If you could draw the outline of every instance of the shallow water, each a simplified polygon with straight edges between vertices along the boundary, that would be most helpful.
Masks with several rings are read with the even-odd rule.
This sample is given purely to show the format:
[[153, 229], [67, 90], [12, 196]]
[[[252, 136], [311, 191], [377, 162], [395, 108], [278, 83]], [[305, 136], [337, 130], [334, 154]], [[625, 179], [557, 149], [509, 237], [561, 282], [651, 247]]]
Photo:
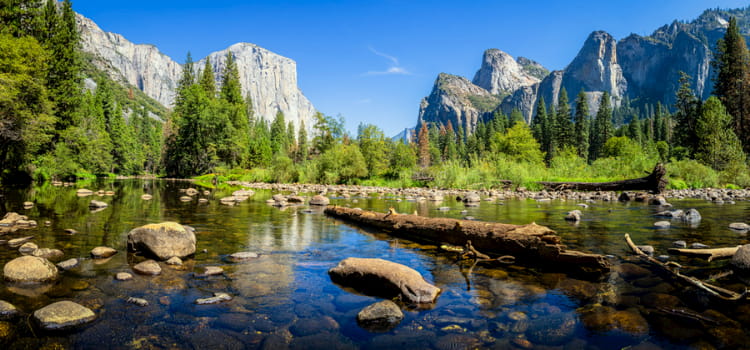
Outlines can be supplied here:
[[[42, 288], [20, 289], [3, 281], [0, 297], [24, 311], [24, 317], [10, 322], [0, 322], [0, 342], [14, 348], [190, 348], [200, 349], [239, 348], [418, 348], [447, 349], [482, 348], [617, 349], [629, 346], [636, 348], [725, 348], [750, 347], [750, 303], [718, 306], [699, 294], [654, 275], [630, 258], [622, 236], [628, 232], [636, 243], [653, 245], [658, 255], [664, 254], [676, 239], [722, 247], [748, 243], [748, 237], [727, 228], [728, 223], [746, 221], [750, 202], [720, 205], [696, 200], [670, 200], [676, 209], [698, 208], [704, 219], [692, 227], [675, 220], [668, 230], [652, 227], [661, 208], [640, 203], [594, 202], [584, 209], [572, 201], [507, 200], [500, 202], [482, 202], [479, 207], [467, 208], [451, 199], [439, 203], [410, 201], [389, 196], [334, 198], [331, 203], [385, 212], [390, 206], [403, 213], [460, 218], [471, 216], [479, 220], [524, 224], [532, 221], [555, 229], [569, 248], [612, 255], [612, 262], [623, 267], [599, 280], [585, 281], [563, 273], [508, 265], [479, 265], [470, 270], [470, 263], [457, 261], [456, 254], [329, 218], [319, 210], [306, 214], [307, 206], [279, 209], [264, 203], [273, 193], [264, 190], [234, 207], [220, 205], [218, 199], [238, 188], [211, 190], [207, 203], [179, 202], [180, 190], [190, 187], [190, 183], [159, 180], [118, 180], [86, 185], [90, 190], [114, 190], [115, 196], [76, 197], [74, 187], [43, 186], [25, 190], [6, 190], [0, 198], [0, 215], [12, 210], [39, 222], [39, 227], [5, 235], [2, 240], [32, 235], [39, 247], [62, 249], [66, 258], [82, 258], [80, 266], [62, 273], [60, 281]], [[392, 330], [375, 332], [360, 328], [355, 317], [362, 308], [380, 300], [333, 284], [326, 271], [346, 257], [382, 258], [413, 267], [443, 291], [434, 305], [426, 309], [401, 304], [406, 318]], [[114, 281], [116, 272], [127, 272], [145, 258], [126, 252], [127, 233], [139, 225], [164, 221], [176, 221], [196, 228], [197, 254], [178, 269], [162, 264], [161, 276], [137, 276], [131, 281]], [[40, 330], [26, 317], [37, 309], [59, 300], [72, 300], [93, 309], [99, 318], [93, 323], [68, 332], [51, 333]], [[104, 262], [88, 259], [90, 250], [101, 245], [119, 249], [119, 253]], [[228, 292], [234, 300], [214, 305], [196, 305], [194, 300], [211, 296], [215, 292]], [[741, 276], [731, 275], [715, 282], [738, 292], [748, 284]], [[226, 255], [241, 251], [260, 252], [262, 258], [242, 263], [231, 262]], [[721, 268], [727, 261], [710, 263], [673, 256], [682, 266]], [[206, 266], [221, 266], [225, 274], [206, 278], [195, 276]], [[583, 213], [582, 222], [574, 225], [563, 220], [565, 212], [580, 208]], [[0, 245], [1, 264], [19, 256], [16, 249]], [[110, 207], [92, 214], [87, 207], [91, 199], [106, 201]], [[129, 297], [145, 298], [151, 305], [142, 307], [124, 301]], [[29, 211], [21, 208], [25, 200], [36, 203]], [[148, 202], [139, 198], [144, 192], [154, 195]], [[64, 232], [68, 227], [79, 231], [72, 236]], [[705, 268], [696, 274], [707, 278]], [[438, 211], [437, 207], [450, 207], [450, 211]]]

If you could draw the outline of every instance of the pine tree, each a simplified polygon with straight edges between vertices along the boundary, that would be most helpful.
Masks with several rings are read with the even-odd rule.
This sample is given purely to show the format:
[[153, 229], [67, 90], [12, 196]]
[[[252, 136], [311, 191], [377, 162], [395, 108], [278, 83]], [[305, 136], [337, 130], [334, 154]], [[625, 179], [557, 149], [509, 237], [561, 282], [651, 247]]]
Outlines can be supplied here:
[[556, 109], [554, 103], [550, 103], [548, 114], [546, 132], [546, 136], [545, 136], [548, 140], [548, 149], [545, 158], [548, 164], [556, 155], [559, 148], [559, 141], [557, 133], [558, 129], [557, 124], [557, 114]]
[[578, 156], [585, 160], [588, 159], [589, 143], [589, 108], [586, 95], [583, 89], [582, 89], [577, 96], [575, 104], [575, 111], [574, 140], [576, 145]]
[[719, 171], [726, 169], [731, 165], [744, 162], [745, 156], [738, 138], [731, 127], [732, 122], [732, 118], [726, 111], [720, 100], [715, 97], [710, 97], [703, 105], [701, 109], [702, 113], [697, 122], [697, 133], [699, 136], [696, 158], [703, 163]]
[[226, 114], [231, 125], [227, 125], [225, 130], [228, 135], [226, 142], [220, 142], [219, 155], [222, 161], [232, 167], [243, 165], [247, 162], [249, 147], [249, 137], [250, 131], [249, 118], [247, 114], [248, 109], [242, 96], [241, 87], [238, 70], [232, 53], [228, 52], [226, 58], [226, 63], [222, 72], [222, 84], [220, 90], [220, 98], [222, 102], [222, 113]]
[[626, 136], [642, 145], [644, 144], [643, 137], [642, 138], [643, 133], [641, 128], [641, 124], [638, 115], [633, 115], [629, 123], [625, 134]]
[[559, 151], [568, 146], [574, 146], [573, 137], [573, 126], [571, 120], [571, 112], [567, 92], [565, 88], [562, 88], [558, 101], [555, 117], [556, 121], [555, 126], [555, 137], [557, 141], [556, 143]]
[[206, 57], [205, 64], [200, 76], [199, 83], [208, 97], [212, 99], [215, 98], [216, 94], [215, 78], [212, 65], [211, 66], [210, 57]]
[[0, 4], [0, 34], [8, 34], [18, 38], [25, 36], [32, 35], [39, 30], [40, 25], [39, 20], [39, 9], [42, 5], [40, 0], [3, 0]]
[[612, 116], [612, 111], [610, 106], [609, 95], [606, 91], [602, 95], [600, 101], [600, 105], [596, 115], [593, 133], [593, 141], [590, 148], [589, 156], [591, 161], [595, 160], [601, 156], [601, 152], [604, 145], [609, 138], [613, 136], [613, 128], [611, 120]]
[[52, 55], [47, 73], [47, 82], [51, 97], [55, 105], [57, 120], [56, 130], [60, 131], [78, 123], [77, 118], [82, 96], [81, 60], [79, 52], [79, 36], [71, 1], [65, 0], [62, 4], [61, 14], [55, 32], [51, 37], [47, 46]]
[[714, 93], [724, 105], [727, 111], [733, 118], [733, 124], [736, 134], [742, 136], [742, 142], [746, 150], [750, 150], [750, 95], [750, 82], [748, 82], [748, 74], [750, 74], [750, 56], [746, 44], [745, 39], [740, 32], [736, 17], [731, 17], [725, 36], [717, 42], [717, 51], [713, 64], [717, 72], [714, 87]]
[[307, 131], [303, 120], [300, 120], [300, 126], [298, 132], [297, 141], [298, 145], [295, 160], [298, 163], [307, 159], [308, 154], [309, 150], [307, 135]]
[[676, 145], [685, 148], [691, 155], [696, 153], [698, 146], [698, 136], [696, 132], [697, 121], [701, 113], [701, 102], [694, 94], [690, 86], [690, 76], [681, 71], [679, 81], [680, 87], [677, 93], [675, 106], [676, 111], [673, 117], [675, 123], [674, 132], [674, 140]]
[[270, 130], [270, 137], [272, 152], [275, 155], [281, 152], [285, 153], [288, 148], [289, 142], [287, 138], [286, 125], [285, 118], [283, 112], [278, 111], [271, 125]]
[[419, 130], [417, 145], [418, 143], [418, 163], [421, 168], [426, 168], [430, 166], [430, 146], [429, 133], [427, 125], [423, 121]]

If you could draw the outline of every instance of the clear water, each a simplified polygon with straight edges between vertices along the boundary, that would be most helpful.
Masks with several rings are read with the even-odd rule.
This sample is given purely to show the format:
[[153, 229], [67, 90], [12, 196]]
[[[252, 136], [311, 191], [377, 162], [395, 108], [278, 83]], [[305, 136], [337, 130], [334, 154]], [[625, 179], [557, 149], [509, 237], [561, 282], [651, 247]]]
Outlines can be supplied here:
[[[479, 264], [470, 270], [471, 264], [434, 245], [416, 243], [326, 217], [322, 212], [305, 213], [306, 206], [279, 209], [266, 204], [271, 191], [256, 191], [256, 195], [234, 207], [221, 206], [217, 200], [238, 188], [211, 190], [208, 203], [179, 202], [180, 190], [195, 185], [161, 180], [117, 180], [87, 185], [91, 190], [114, 190], [115, 196], [77, 197], [73, 187], [46, 186], [23, 190], [6, 190], [0, 198], [0, 215], [13, 210], [39, 222], [39, 227], [2, 236], [2, 240], [30, 235], [38, 246], [62, 249], [66, 258], [82, 258], [80, 266], [64, 273], [59, 281], [40, 290], [20, 291], [3, 281], [0, 297], [24, 311], [24, 317], [0, 324], [0, 342], [14, 348], [87, 348], [188, 349], [295, 348], [308, 349], [371, 348], [465, 349], [476, 348], [617, 349], [630, 346], [646, 348], [750, 348], [750, 302], [730, 305], [710, 302], [699, 294], [641, 269], [631, 261], [622, 234], [629, 233], [637, 244], [651, 244], [663, 255], [676, 239], [722, 247], [748, 243], [748, 237], [728, 229], [728, 223], [747, 221], [749, 201], [724, 206], [696, 200], [670, 201], [678, 209], [697, 208], [704, 218], [699, 225], [691, 227], [676, 221], [667, 231], [653, 228], [659, 208], [641, 203], [595, 202], [583, 210], [583, 221], [574, 225], [563, 220], [566, 211], [580, 209], [574, 201], [507, 200], [499, 203], [482, 202], [478, 208], [466, 208], [451, 199], [440, 203], [406, 201], [389, 196], [334, 198], [331, 203], [385, 212], [390, 206], [403, 213], [460, 218], [470, 215], [479, 220], [524, 224], [532, 221], [555, 229], [570, 248], [611, 255], [615, 264], [625, 264], [625, 274], [615, 272], [595, 281], [584, 281], [557, 271], [546, 271], [515, 266]], [[406, 317], [390, 331], [372, 332], [358, 326], [355, 315], [363, 308], [379, 300], [333, 284], [326, 271], [346, 257], [382, 258], [412, 267], [443, 290], [434, 306], [425, 310], [402, 305]], [[132, 272], [131, 266], [145, 259], [126, 252], [127, 232], [142, 224], [173, 220], [196, 228], [197, 253], [180, 268], [165, 266], [160, 276], [135, 276], [131, 281], [115, 281], [116, 272]], [[72, 300], [93, 309], [99, 318], [93, 323], [68, 332], [43, 332], [27, 316], [37, 309], [58, 300]], [[726, 260], [712, 263], [673, 257], [685, 266], [698, 267], [697, 274], [707, 278], [710, 271], [721, 271]], [[106, 262], [88, 259], [91, 248], [102, 245], [117, 248], [120, 252]], [[195, 305], [194, 300], [211, 296], [215, 292], [228, 292], [234, 300], [214, 305]], [[261, 252], [261, 259], [240, 263], [229, 262], [226, 255], [241, 251]], [[735, 274], [715, 282], [732, 290], [743, 290], [748, 280]], [[206, 266], [221, 266], [225, 275], [203, 278], [196, 276]], [[0, 264], [20, 256], [16, 249], [0, 245]], [[87, 207], [91, 198], [108, 202], [110, 207], [92, 214]], [[126, 302], [127, 297], [145, 298], [151, 304], [143, 308]], [[23, 201], [35, 202], [33, 209], [22, 210]], [[140, 198], [145, 192], [154, 195], [149, 202]], [[79, 231], [72, 236], [64, 232], [68, 227]], [[447, 205], [451, 211], [436, 210]]]

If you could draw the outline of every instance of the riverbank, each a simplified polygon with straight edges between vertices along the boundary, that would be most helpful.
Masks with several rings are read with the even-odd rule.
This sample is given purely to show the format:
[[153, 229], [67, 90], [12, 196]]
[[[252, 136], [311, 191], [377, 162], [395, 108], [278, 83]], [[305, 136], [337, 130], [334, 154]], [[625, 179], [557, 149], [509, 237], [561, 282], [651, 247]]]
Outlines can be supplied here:
[[590, 192], [566, 190], [558, 191], [532, 191], [522, 188], [515, 190], [477, 190], [455, 189], [405, 188], [393, 188], [374, 186], [346, 185], [292, 184], [256, 183], [237, 181], [229, 181], [225, 184], [243, 187], [293, 193], [313, 193], [325, 195], [330, 197], [383, 196], [399, 197], [408, 200], [440, 201], [452, 198], [459, 198], [466, 202], [471, 202], [477, 196], [483, 201], [495, 201], [509, 199], [531, 199], [540, 201], [553, 200], [598, 201], [634, 201], [649, 202], [664, 199], [701, 199], [721, 203], [729, 203], [750, 198], [750, 189], [717, 189], [709, 188], [701, 189], [669, 190], [657, 195], [634, 191], [619, 192], [615, 191], [594, 191]]

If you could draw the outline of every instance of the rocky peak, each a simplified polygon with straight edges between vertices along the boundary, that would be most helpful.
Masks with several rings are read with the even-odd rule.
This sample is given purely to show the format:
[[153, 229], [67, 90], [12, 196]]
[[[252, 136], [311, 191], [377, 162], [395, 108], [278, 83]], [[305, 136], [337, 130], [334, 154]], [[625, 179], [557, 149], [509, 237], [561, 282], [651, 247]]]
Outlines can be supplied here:
[[544, 66], [537, 62], [528, 58], [519, 56], [516, 60], [518, 64], [522, 66], [525, 72], [532, 76], [537, 78], [540, 80], [544, 79], [550, 72]]
[[488, 49], [484, 53], [481, 67], [474, 76], [473, 83], [478, 86], [483, 88], [493, 94], [509, 94], [518, 89], [525, 86], [530, 86], [539, 82], [539, 78], [530, 74], [510, 55], [498, 49]]
[[565, 70], [563, 85], [570, 95], [574, 95], [582, 89], [586, 91], [608, 91], [616, 102], [625, 95], [627, 88], [627, 82], [623, 76], [622, 69], [618, 63], [617, 56], [617, 42], [611, 35], [603, 31], [596, 31], [591, 33], [575, 58]]
[[444, 73], [440, 73], [434, 84], [431, 94], [421, 101], [418, 123], [431, 122], [447, 125], [450, 121], [454, 128], [460, 126], [472, 133], [478, 121], [484, 114], [492, 112], [500, 103], [499, 97], [474, 84], [467, 79], [459, 76]]

